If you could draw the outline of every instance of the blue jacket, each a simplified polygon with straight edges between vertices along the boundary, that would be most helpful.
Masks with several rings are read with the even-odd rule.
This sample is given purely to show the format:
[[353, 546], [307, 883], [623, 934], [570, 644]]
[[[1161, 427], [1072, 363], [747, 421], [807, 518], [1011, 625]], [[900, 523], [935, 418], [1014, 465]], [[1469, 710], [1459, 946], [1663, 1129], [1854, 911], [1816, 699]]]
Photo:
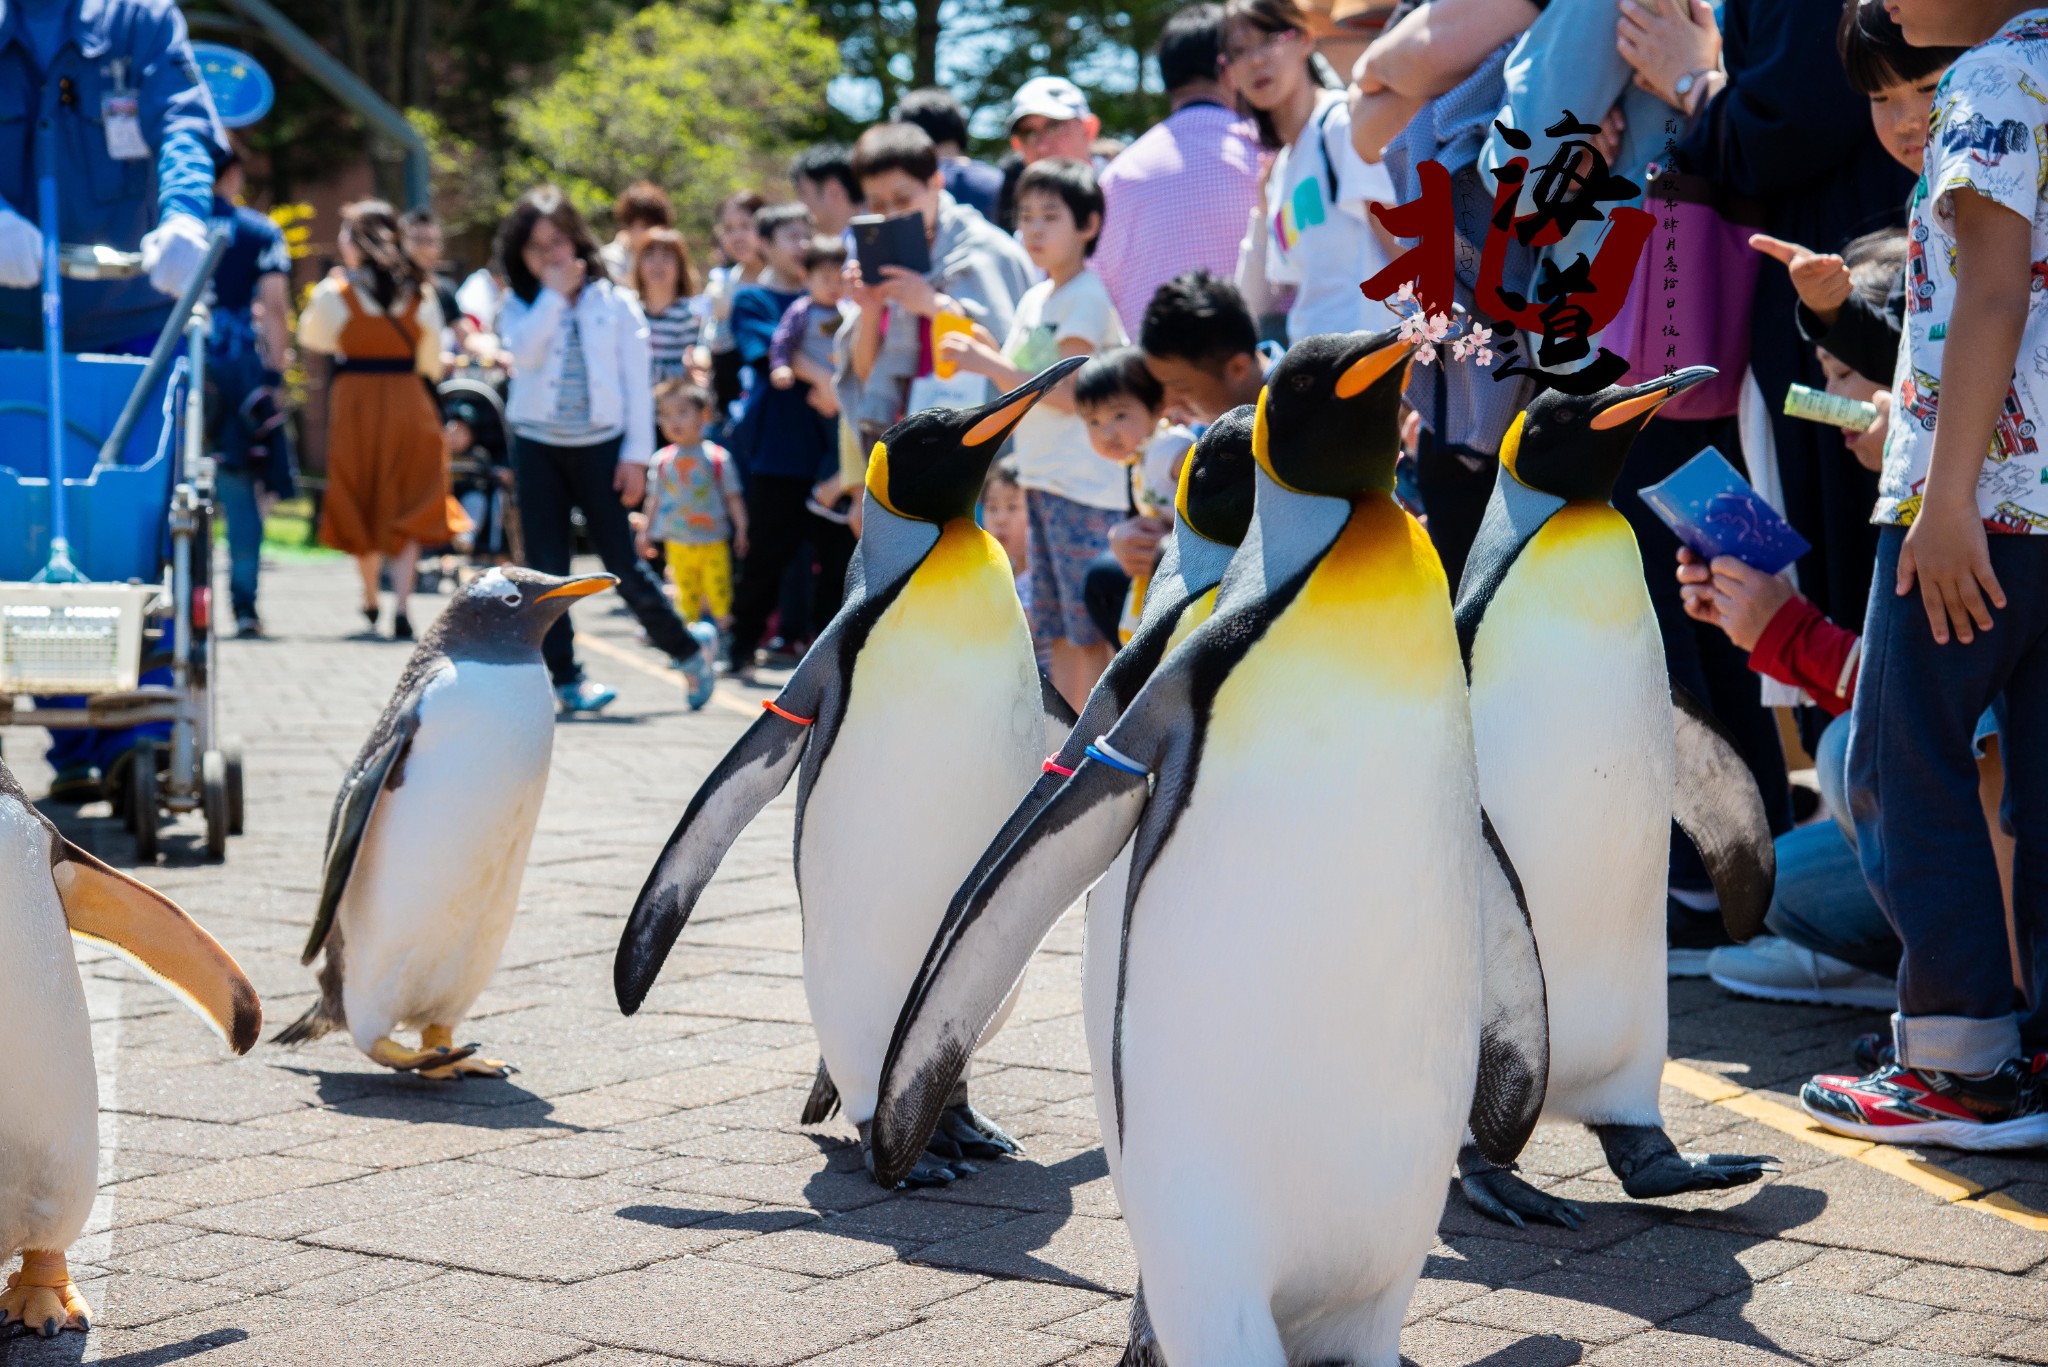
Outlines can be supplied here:
[[[185, 211], [204, 222], [210, 213], [216, 159], [227, 147], [189, 47], [185, 22], [173, 0], [66, 0], [65, 38], [48, 71], [39, 70], [29, 47], [21, 0], [0, 0], [0, 203], [39, 225], [35, 128], [41, 117], [56, 121], [60, 237], [66, 244], [101, 244], [132, 251], [164, 215]], [[140, 276], [128, 280], [96, 282], [66, 280], [63, 286], [66, 350], [108, 349], [153, 334], [167, 318], [173, 302]], [[0, 288], [0, 348], [41, 349], [39, 290]], [[103, 113], [123, 96], [133, 96], [147, 156], [127, 161], [112, 156]]]
[[838, 469], [837, 421], [819, 414], [807, 401], [809, 386], [800, 381], [787, 390], [773, 389], [768, 380], [768, 357], [773, 333], [784, 312], [803, 294], [754, 284], [735, 293], [731, 314], [731, 329], [743, 367], [743, 392], [726, 442], [748, 478], [759, 475], [820, 480]]

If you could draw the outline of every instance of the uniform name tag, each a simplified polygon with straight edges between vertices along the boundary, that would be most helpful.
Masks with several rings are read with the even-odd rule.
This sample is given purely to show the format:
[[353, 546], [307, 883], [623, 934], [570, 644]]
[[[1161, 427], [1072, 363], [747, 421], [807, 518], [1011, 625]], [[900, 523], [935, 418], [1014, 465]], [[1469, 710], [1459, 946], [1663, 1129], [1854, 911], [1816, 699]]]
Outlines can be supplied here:
[[116, 160], [141, 160], [149, 158], [149, 149], [141, 131], [139, 115], [139, 97], [131, 92], [105, 95], [102, 100], [102, 115], [109, 158]]

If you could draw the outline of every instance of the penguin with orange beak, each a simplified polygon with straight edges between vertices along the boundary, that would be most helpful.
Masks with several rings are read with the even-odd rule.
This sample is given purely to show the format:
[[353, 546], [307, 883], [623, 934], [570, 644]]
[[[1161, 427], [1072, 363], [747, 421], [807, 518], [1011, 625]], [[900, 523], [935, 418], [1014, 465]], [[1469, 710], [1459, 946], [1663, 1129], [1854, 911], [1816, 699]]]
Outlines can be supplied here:
[[[1076, 356], [977, 409], [926, 409], [889, 428], [870, 455], [862, 532], [841, 608], [783, 688], [700, 787], [641, 889], [614, 960], [617, 1000], [628, 1015], [640, 1008], [697, 901], [740, 830], [797, 776], [795, 863], [802, 915], [804, 983], [823, 1059], [802, 1123], [821, 1122], [842, 1104], [865, 1143], [894, 1020], [958, 885], [1039, 775], [1047, 751], [1059, 748], [1074, 717], [1040, 673], [1006, 556], [972, 516], [988, 468], [1009, 432], [1045, 393], [1084, 362]], [[920, 1155], [892, 1180], [917, 1185], [948, 1182], [1017, 1146], [968, 1103], [963, 1074]]]
[[[475, 1056], [478, 1045], [455, 1045], [452, 1035], [494, 973], [512, 922], [550, 765], [556, 710], [539, 646], [545, 633], [575, 601], [616, 584], [610, 575], [564, 578], [517, 567], [493, 568], [461, 588], [421, 639], [381, 717], [343, 780], [331, 817], [321, 894], [303, 962], [326, 956], [318, 976], [321, 997], [275, 1041], [294, 1046], [343, 1028], [373, 1062], [435, 1080], [507, 1076], [512, 1065]], [[420, 1048], [407, 1048], [390, 1037], [401, 1027], [420, 1031]]]
[[65, 1252], [84, 1230], [95, 1202], [99, 1165], [98, 1093], [88, 1006], [69, 938], [86, 939], [122, 954], [187, 1003], [239, 1054], [254, 1046], [261, 1029], [261, 1008], [256, 992], [237, 964], [206, 931], [164, 895], [118, 872], [70, 842], [32, 805], [4, 763], [0, 763], [0, 1042], [0, 1251], [0, 1270], [19, 1252], [22, 1264], [0, 1285], [0, 1339], [16, 1324], [49, 1339], [65, 1329], [87, 1331], [92, 1313], [71, 1276]]
[[[1500, 474], [1460, 584], [1455, 616], [1469, 677], [1481, 799], [1521, 879], [1546, 978], [1550, 1067], [1543, 1117], [1592, 1127], [1627, 1195], [1639, 1199], [1752, 1183], [1776, 1160], [1752, 1155], [1681, 1156], [1662, 1128], [1658, 1095], [1667, 1042], [1665, 908], [1669, 831], [1674, 820], [1694, 840], [1714, 880], [1723, 917], [1738, 941], [1756, 933], [1770, 901], [1776, 865], [1763, 803], [1747, 767], [1699, 703], [1671, 684], [1636, 540], [1610, 497], [1632, 443], [1663, 403], [1716, 372], [1697, 366], [1635, 386], [1611, 386], [1586, 397], [1545, 391], [1514, 421], [1502, 445]], [[1477, 1210], [1518, 1227], [1528, 1217], [1576, 1229], [1584, 1212], [1494, 1165], [1469, 1143], [1459, 1156], [1461, 1184]]]

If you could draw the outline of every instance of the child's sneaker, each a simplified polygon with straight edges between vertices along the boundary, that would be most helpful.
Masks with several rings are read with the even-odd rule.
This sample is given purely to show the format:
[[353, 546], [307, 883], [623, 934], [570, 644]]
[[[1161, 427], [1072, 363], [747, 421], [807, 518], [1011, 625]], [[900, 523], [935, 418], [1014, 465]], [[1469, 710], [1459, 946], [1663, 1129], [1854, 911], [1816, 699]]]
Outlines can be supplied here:
[[561, 712], [572, 714], [597, 712], [614, 701], [617, 695], [616, 690], [606, 685], [588, 680], [583, 680], [575, 683], [556, 686], [554, 690]]
[[690, 684], [686, 700], [691, 710], [702, 710], [715, 690], [719, 641], [719, 633], [714, 625], [701, 621], [688, 623], [688, 629], [698, 648], [694, 655], [676, 660], [676, 667], [682, 670]]
[[1883, 1143], [1932, 1144], [1973, 1151], [2024, 1149], [2048, 1144], [2048, 1053], [2029, 1059], [2012, 1059], [1986, 1078], [1889, 1064], [1864, 1077], [1818, 1075], [1802, 1088], [1801, 1103], [1814, 1120], [1830, 1131]]
[[1706, 956], [1707, 977], [1731, 992], [1764, 1000], [1889, 1010], [1895, 1008], [1897, 996], [1895, 981], [1775, 935], [1759, 935], [1746, 943], [1715, 948]]

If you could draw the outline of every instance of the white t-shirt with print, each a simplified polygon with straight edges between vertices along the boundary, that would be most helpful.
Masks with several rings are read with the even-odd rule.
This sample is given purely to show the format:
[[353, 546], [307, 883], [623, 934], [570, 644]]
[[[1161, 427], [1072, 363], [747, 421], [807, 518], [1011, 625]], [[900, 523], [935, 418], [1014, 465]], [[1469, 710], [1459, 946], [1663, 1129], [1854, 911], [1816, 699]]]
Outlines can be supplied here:
[[[1075, 413], [1058, 411], [1040, 403], [1023, 418], [1014, 431], [1014, 454], [1021, 486], [1055, 494], [1093, 507], [1121, 511], [1127, 508], [1128, 477], [1123, 466], [1095, 454], [1082, 419]], [[1060, 360], [1060, 343], [1073, 337], [1090, 343], [1097, 353], [1128, 344], [1105, 284], [1086, 267], [1061, 287], [1046, 279], [1028, 289], [1018, 302], [1003, 355], [1016, 367], [1034, 374]]]
[[1894, 385], [1894, 406], [1873, 522], [1908, 526], [1919, 511], [1934, 445], [1945, 342], [1956, 295], [1954, 191], [1965, 188], [2026, 218], [2032, 226], [2033, 285], [2015, 373], [1978, 485], [1979, 510], [1988, 532], [2048, 534], [2048, 432], [2038, 426], [2048, 411], [2048, 202], [2048, 9], [2038, 9], [2019, 16], [1953, 63], [1937, 89], [1923, 171], [1909, 206], [1906, 323]]
[[1167, 519], [1174, 518], [1180, 468], [1197, 436], [1189, 427], [1175, 424], [1163, 426], [1145, 442], [1137, 460], [1130, 468], [1133, 501], [1140, 513]]
[[1292, 144], [1278, 153], [1267, 185], [1266, 278], [1269, 285], [1293, 284], [1298, 289], [1287, 319], [1290, 342], [1315, 334], [1391, 326], [1398, 318], [1382, 303], [1365, 297], [1358, 286], [1388, 264], [1389, 257], [1368, 226], [1368, 203], [1396, 204], [1397, 196], [1385, 166], [1363, 162], [1352, 143], [1347, 102], [1343, 91], [1322, 91], [1316, 111]]

